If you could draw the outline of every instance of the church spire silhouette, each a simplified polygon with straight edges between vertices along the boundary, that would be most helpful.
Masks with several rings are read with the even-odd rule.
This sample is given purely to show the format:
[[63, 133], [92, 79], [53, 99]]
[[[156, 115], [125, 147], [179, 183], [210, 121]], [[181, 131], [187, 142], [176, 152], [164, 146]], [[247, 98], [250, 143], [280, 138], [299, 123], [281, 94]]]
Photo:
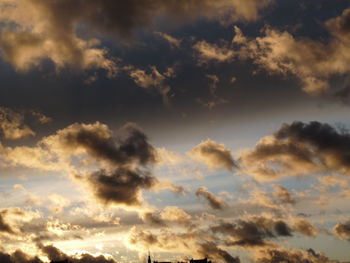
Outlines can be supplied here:
[[148, 259], [147, 263], [152, 263], [151, 260], [150, 252], [148, 250]]

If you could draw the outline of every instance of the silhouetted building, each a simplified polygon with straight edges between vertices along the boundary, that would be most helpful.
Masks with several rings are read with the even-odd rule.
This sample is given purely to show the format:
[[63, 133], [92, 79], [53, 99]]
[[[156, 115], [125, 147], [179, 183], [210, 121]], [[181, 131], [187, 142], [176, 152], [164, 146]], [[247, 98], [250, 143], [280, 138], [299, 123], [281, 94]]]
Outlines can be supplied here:
[[204, 259], [200, 259], [196, 260], [192, 259], [191, 258], [190, 263], [210, 263], [212, 262], [207, 260], [209, 259], [205, 258]]
[[[200, 259], [196, 260], [192, 259], [188, 262], [190, 263], [212, 263], [210, 260], [209, 262], [207, 258], [203, 258], [205, 259]], [[153, 263], [173, 263], [170, 261], [153, 261]], [[148, 257], [147, 263], [152, 263], [151, 257], [149, 252]], [[177, 263], [185, 263], [187, 262], [182, 262], [178, 261]]]
[[70, 263], [70, 261], [66, 260], [62, 260], [64, 261], [51, 261], [51, 263]]

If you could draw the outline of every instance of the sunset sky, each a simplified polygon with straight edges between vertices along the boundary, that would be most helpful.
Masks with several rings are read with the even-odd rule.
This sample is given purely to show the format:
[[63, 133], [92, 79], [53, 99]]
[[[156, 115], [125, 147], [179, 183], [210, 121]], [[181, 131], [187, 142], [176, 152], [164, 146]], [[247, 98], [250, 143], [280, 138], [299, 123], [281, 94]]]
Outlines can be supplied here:
[[68, 259], [73, 263], [137, 263], [145, 261], [149, 252], [154, 260], [179, 261], [207, 257], [217, 263], [331, 263], [350, 262], [350, 0], [26, 0], [0, 0], [0, 263], [40, 263]]

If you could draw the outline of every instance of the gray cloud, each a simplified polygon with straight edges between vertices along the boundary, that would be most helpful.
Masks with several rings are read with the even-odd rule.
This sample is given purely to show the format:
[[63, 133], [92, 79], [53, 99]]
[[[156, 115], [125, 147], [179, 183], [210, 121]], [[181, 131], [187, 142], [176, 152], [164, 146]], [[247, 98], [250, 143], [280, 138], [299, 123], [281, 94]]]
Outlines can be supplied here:
[[6, 215], [6, 210], [2, 210], [4, 211], [1, 211], [0, 216], [0, 232], [11, 233], [11, 234], [15, 232], [14, 231], [11, 227], [5, 220], [4, 216]]
[[302, 262], [313, 263], [339, 263], [339, 261], [329, 259], [329, 258], [324, 255], [320, 253], [316, 253], [314, 250], [310, 249], [307, 252], [305, 251], [294, 249], [288, 250], [281, 248], [274, 249], [260, 250], [257, 256], [255, 263], [277, 263], [281, 262], [298, 263]]
[[111, 203], [137, 206], [141, 204], [142, 199], [141, 194], [141, 189], [149, 189], [156, 185], [157, 181], [154, 177], [147, 172], [143, 171], [126, 168], [118, 168], [113, 171], [109, 172], [102, 170], [94, 173], [89, 176], [87, 180], [95, 195], [100, 201], [107, 204]]
[[238, 257], [234, 257], [228, 252], [217, 245], [216, 242], [213, 242], [212, 237], [208, 236], [204, 233], [200, 231], [188, 231], [184, 233], [173, 232], [169, 230], [170, 231], [163, 231], [157, 235], [151, 233], [147, 231], [134, 231], [130, 238], [130, 244], [139, 247], [143, 247], [147, 248], [151, 246], [154, 248], [157, 248], [163, 251], [169, 251], [173, 252], [175, 250], [177, 253], [182, 252], [189, 253], [192, 255], [203, 257], [207, 257], [213, 260], [222, 260], [228, 263], [239, 263], [240, 261]]
[[151, 168], [157, 163], [157, 150], [150, 144], [146, 135], [136, 124], [128, 123], [121, 128], [115, 137], [107, 125], [97, 122], [93, 124], [86, 124], [76, 123], [40, 140], [35, 147], [27, 147], [23, 146], [3, 148], [1, 157], [9, 164], [45, 170], [61, 171], [63, 170], [75, 178], [76, 182], [85, 183], [92, 191], [99, 201], [105, 204], [120, 204], [132, 206], [140, 206], [142, 202], [141, 190], [145, 189], [152, 190], [162, 190], [166, 189], [181, 194], [185, 193], [185, 189], [179, 185], [175, 185], [168, 181], [158, 181], [151, 172]]
[[103, 69], [107, 71], [109, 78], [115, 76], [118, 70], [116, 61], [108, 57], [108, 52], [104, 47], [99, 47], [100, 41], [85, 34], [78, 34], [77, 28], [88, 29], [92, 34], [99, 35], [130, 37], [134, 30], [151, 26], [158, 16], [162, 16], [173, 21], [180, 22], [200, 17], [231, 22], [240, 19], [247, 21], [257, 20], [259, 10], [267, 6], [271, 0], [260, 1], [256, 0], [218, 0], [172, 0], [168, 1], [156, 0], [137, 1], [107, 0], [96, 1], [92, 0], [79, 1], [67, 0], [62, 1], [46, 0], [33, 1], [15, 0], [3, 0], [1, 4], [0, 20], [3, 24], [0, 36], [0, 49], [4, 58], [19, 70], [25, 71], [38, 66], [45, 60], [50, 60], [59, 69], [68, 66], [80, 70], [86, 70]]
[[350, 222], [345, 222], [347, 223], [340, 223], [336, 224], [336, 225], [333, 229], [334, 233], [338, 236], [339, 239], [344, 240], [350, 241]]
[[155, 156], [154, 149], [148, 142], [147, 137], [139, 127], [132, 123], [128, 123], [120, 130], [119, 137], [114, 140], [109, 134], [105, 134], [103, 130], [92, 129], [88, 126], [78, 125], [72, 125], [70, 129], [63, 130], [59, 135], [59, 139], [61, 144], [68, 148], [74, 148], [81, 147], [85, 149], [89, 154], [98, 159], [104, 160], [114, 165], [120, 165], [124, 166], [128, 164], [134, 163], [142, 165], [146, 165], [155, 162]]
[[208, 191], [209, 190], [205, 187], [201, 187], [197, 189], [196, 194], [199, 198], [199, 196], [204, 197], [212, 209], [220, 210], [225, 208], [228, 204], [221, 198]]
[[316, 172], [337, 171], [349, 175], [350, 161], [350, 153], [349, 149], [350, 143], [350, 134], [346, 131], [341, 131], [327, 124], [314, 121], [309, 123], [305, 123], [297, 121], [290, 124], [285, 124], [272, 136], [266, 137], [260, 140], [253, 150], [248, 150], [241, 152], [240, 159], [243, 169], [241, 170], [251, 175], [260, 180], [274, 180], [287, 175], [296, 175], [311, 174]]
[[5, 263], [42, 263], [44, 262], [37, 257], [38, 256], [33, 257], [26, 254], [20, 250], [17, 250], [11, 254], [0, 252], [0, 262]]
[[42, 251], [45, 255], [46, 254], [49, 259], [50, 260], [55, 261], [59, 261], [68, 260], [69, 262], [76, 263], [115, 263], [117, 262], [113, 259], [109, 259], [102, 255], [96, 256], [86, 253], [81, 254], [83, 255], [75, 255], [71, 256], [66, 254], [57, 248], [52, 245], [42, 246], [44, 245], [39, 245], [39, 247]]
[[229, 171], [231, 171], [237, 166], [233, 158], [230, 150], [226, 148], [223, 144], [220, 144], [212, 140], [208, 139], [195, 147], [190, 151], [188, 153], [192, 158], [201, 162], [202, 162], [211, 168], [221, 168], [221, 167], [225, 168]]
[[[43, 246], [45, 245], [39, 245], [40, 250], [47, 256], [49, 260], [54, 261], [63, 261], [67, 260], [72, 263], [116, 263], [115, 259], [110, 258], [106, 258], [106, 257], [102, 255], [96, 256], [86, 253], [82, 253], [81, 255], [68, 255], [52, 245]], [[20, 250], [17, 250], [11, 254], [3, 252], [0, 252], [0, 262], [3, 263], [45, 263], [37, 256], [32, 256], [27, 254]]]
[[275, 238], [279, 236], [292, 236], [292, 229], [284, 221], [280, 220], [274, 220], [262, 217], [255, 217], [249, 220], [238, 220], [237, 222], [233, 223], [222, 222], [218, 225], [211, 227], [211, 231], [215, 233], [219, 233], [223, 234], [228, 238], [226, 242], [228, 245], [248, 247], [253, 246], [265, 246], [271, 244], [265, 240]]
[[318, 234], [319, 230], [308, 221], [304, 219], [302, 219], [296, 218], [298, 219], [294, 219], [293, 226], [294, 230], [301, 233], [306, 236], [313, 237], [314, 237]]
[[241, 262], [239, 258], [240, 257], [234, 257], [231, 255], [226, 251], [220, 248], [213, 242], [206, 242], [200, 244], [199, 253], [200, 253], [206, 257], [209, 258], [217, 258], [223, 260], [227, 263], [239, 263]]

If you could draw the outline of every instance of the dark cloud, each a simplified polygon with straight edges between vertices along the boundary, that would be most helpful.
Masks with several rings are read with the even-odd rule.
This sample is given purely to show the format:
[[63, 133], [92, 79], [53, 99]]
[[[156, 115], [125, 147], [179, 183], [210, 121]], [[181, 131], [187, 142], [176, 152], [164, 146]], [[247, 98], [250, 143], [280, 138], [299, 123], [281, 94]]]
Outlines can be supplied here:
[[209, 258], [215, 258], [223, 260], [227, 263], [239, 263], [241, 262], [239, 258], [240, 257], [234, 257], [224, 250], [219, 248], [214, 242], [208, 242], [200, 244], [199, 253], [200, 253], [206, 257]]
[[14, 233], [14, 231], [9, 224], [5, 221], [4, 216], [6, 213], [3, 211], [1, 211], [0, 216], [0, 232], [10, 233]]
[[236, 245], [245, 247], [254, 246], [264, 246], [270, 244], [265, 240], [282, 236], [292, 236], [292, 231], [290, 227], [284, 221], [280, 220], [275, 221], [273, 220], [261, 217], [257, 217], [250, 220], [239, 220], [234, 223], [222, 222], [218, 225], [211, 227], [211, 231], [215, 233], [219, 233], [223, 234], [228, 237], [227, 244], [232, 245]]
[[196, 194], [198, 197], [201, 196], [205, 198], [205, 199], [209, 204], [212, 209], [214, 209], [218, 210], [223, 209], [226, 207], [227, 207], [227, 203], [221, 198], [208, 191], [209, 190], [205, 187], [201, 187], [197, 189]]
[[224, 222], [216, 226], [210, 228], [215, 233], [221, 233], [231, 237], [233, 237], [234, 241], [227, 241], [227, 243], [231, 245], [246, 246], [262, 246], [266, 245], [264, 239], [268, 237], [273, 237], [273, 233], [269, 229], [261, 228], [254, 222], [238, 221], [237, 224], [225, 223]]
[[[5, 25], [0, 35], [0, 49], [4, 58], [18, 69], [24, 71], [39, 65], [45, 59], [51, 60], [57, 68], [68, 66], [81, 70], [103, 69], [107, 71], [109, 76], [114, 77], [118, 70], [115, 60], [107, 58], [107, 49], [99, 47], [100, 41], [87, 35], [87, 29], [95, 35], [100, 35], [130, 37], [134, 30], [148, 27], [160, 16], [176, 22], [181, 22], [201, 17], [223, 21], [235, 21], [239, 19], [249, 21], [257, 19], [259, 10], [269, 4], [270, 0], [259, 1], [255, 0], [240, 1], [242, 0], [230, 0], [171, 0], [167, 1], [157, 0], [150, 0], [140, 1], [134, 0], [126, 1], [102, 0], [98, 1], [90, 0], [80, 0], [76, 1], [70, 0], [59, 1], [49, 0], [29, 1], [9, 0], [1, 4], [0, 20]], [[78, 34], [77, 27], [86, 34]], [[81, 35], [88, 37], [85, 40]]]
[[0, 253], [0, 261], [4, 263], [13, 263], [11, 260], [11, 256], [9, 254], [5, 254], [1, 252]]
[[292, 236], [291, 232], [293, 231], [291, 229], [284, 221], [280, 220], [274, 223], [274, 229], [277, 235], [282, 236]]
[[201, 162], [205, 163], [208, 167], [213, 168], [219, 168], [223, 167], [229, 171], [231, 171], [237, 166], [233, 158], [230, 150], [226, 148], [223, 144], [220, 144], [212, 140], [208, 139], [195, 147], [190, 151], [188, 153], [192, 158]]
[[86, 253], [84, 253], [80, 255], [75, 255], [71, 256], [66, 254], [57, 248], [52, 245], [42, 246], [44, 245], [39, 245], [39, 246], [42, 251], [49, 259], [49, 260], [56, 261], [60, 261], [67, 260], [72, 263], [115, 263], [117, 262], [113, 259], [109, 259], [102, 255], [96, 256]]
[[0, 234], [3, 233], [11, 234], [15, 237], [18, 234], [22, 232], [22, 228], [26, 223], [31, 221], [38, 216], [35, 212], [33, 212], [25, 210], [15, 207], [8, 207], [10, 208], [1, 209], [0, 212]]
[[164, 227], [175, 224], [181, 226], [190, 227], [194, 227], [192, 223], [191, 222], [192, 217], [183, 210], [175, 206], [168, 206], [166, 207], [160, 211], [150, 212], [143, 213], [141, 216], [142, 220], [147, 224], [158, 227]]
[[17, 250], [11, 254], [3, 253], [5, 252], [0, 252], [0, 262], [3, 263], [44, 263], [37, 257], [32, 257], [26, 254], [20, 250]]
[[104, 160], [114, 165], [119, 165], [124, 166], [133, 163], [145, 165], [155, 162], [155, 154], [154, 149], [148, 142], [147, 136], [143, 132], [141, 129], [134, 124], [130, 123], [124, 126], [120, 131], [120, 136], [114, 140], [109, 133], [101, 129], [91, 129], [90, 126], [78, 125], [73, 125], [62, 132], [60, 137], [61, 143], [70, 148], [83, 147], [89, 154], [98, 159]]
[[336, 224], [336, 225], [333, 229], [334, 232], [340, 239], [350, 241], [350, 222], [345, 222], [347, 223], [340, 223]]
[[[116, 263], [115, 259], [107, 258], [102, 255], [98, 256], [94, 256], [90, 254], [86, 253], [79, 255], [68, 255], [52, 245], [44, 246], [39, 244], [39, 247], [43, 253], [47, 256], [49, 260], [54, 261], [63, 261], [67, 260], [72, 263]], [[20, 250], [17, 250], [11, 254], [0, 252], [0, 262], [3, 263], [45, 263], [41, 259], [36, 256], [31, 256], [27, 254]]]
[[[39, 141], [35, 147], [6, 147], [1, 156], [6, 162], [16, 165], [45, 170], [65, 171], [73, 176], [78, 182], [85, 183], [90, 187], [98, 200], [105, 204], [120, 204], [132, 206], [140, 206], [142, 202], [141, 190], [147, 189], [158, 190], [169, 190], [181, 194], [185, 193], [184, 187], [173, 184], [169, 181], [158, 181], [151, 171], [152, 167], [157, 163], [157, 151], [149, 142], [147, 136], [136, 124], [130, 123], [123, 126], [115, 137], [107, 125], [97, 122], [92, 124], [75, 123]], [[60, 208], [66, 206], [67, 202], [57, 199], [56, 202]]]
[[108, 172], [104, 170], [99, 171], [94, 173], [87, 178], [89, 185], [92, 188], [95, 195], [98, 199], [104, 203], [109, 204], [109, 203], [120, 204], [136, 206], [141, 205], [142, 198], [141, 197], [141, 189], [149, 189], [156, 185], [157, 180], [147, 172], [139, 170], [133, 170], [126, 168], [118, 168], [112, 172]]
[[159, 215], [155, 214], [156, 213], [147, 212], [142, 215], [142, 220], [146, 223], [150, 225], [153, 225], [158, 227], [162, 227], [166, 226], [166, 225], [165, 221], [160, 218]]
[[305, 123], [297, 121], [290, 124], [285, 124], [272, 136], [262, 138], [253, 150], [243, 152], [240, 159], [246, 172], [261, 180], [266, 180], [277, 179], [282, 176], [289, 175], [294, 175], [311, 174], [316, 172], [337, 171], [342, 173], [349, 174], [350, 162], [350, 135], [348, 131], [344, 130], [339, 130], [327, 124], [314, 121], [309, 123]]
[[259, 251], [258, 256], [255, 262], [258, 263], [278, 263], [282, 262], [297, 263], [339, 263], [339, 261], [331, 260], [327, 257], [320, 253], [316, 253], [314, 250], [310, 249], [307, 252], [305, 251], [295, 249], [287, 250], [280, 248], [276, 249], [270, 249]]
[[206, 257], [212, 260], [218, 260], [222, 261], [229, 263], [239, 263], [240, 261], [238, 257], [234, 257], [230, 255], [227, 251], [219, 247], [217, 243], [212, 241], [214, 237], [209, 237], [204, 233], [200, 231], [188, 231], [185, 233], [174, 232], [169, 229], [166, 231], [161, 231], [161, 233], [156, 235], [151, 233], [147, 231], [139, 231], [135, 232], [131, 235], [130, 242], [133, 245], [141, 246], [148, 249], [151, 245], [154, 248], [158, 248], [164, 251], [174, 252], [175, 251], [178, 253], [183, 252], [200, 257]]
[[141, 193], [141, 189], [150, 189], [156, 185], [158, 181], [149, 171], [149, 166], [154, 164], [156, 161], [155, 149], [149, 143], [147, 137], [140, 128], [134, 124], [128, 123], [120, 130], [118, 138], [112, 138], [110, 131], [100, 125], [93, 128], [87, 125], [73, 125], [59, 133], [58, 139], [63, 146], [70, 149], [83, 148], [88, 154], [97, 159], [109, 163], [109, 169], [102, 169], [87, 176], [78, 176], [76, 177], [88, 183], [88, 184], [98, 199], [105, 204], [122, 204], [132, 206], [136, 206], [141, 205], [142, 198]]
[[42, 263], [42, 261], [36, 256], [33, 257], [26, 254], [20, 250], [16, 250], [11, 256], [13, 262], [17, 263]]
[[289, 125], [287, 124], [283, 125], [280, 130], [275, 133], [275, 137], [280, 140], [288, 140], [296, 144], [301, 143], [311, 148], [314, 152], [314, 157], [318, 157], [321, 163], [328, 167], [346, 171], [350, 168], [350, 152], [349, 148], [350, 144], [350, 134], [345, 131], [339, 131], [328, 124], [316, 122], [315, 121], [307, 124], [300, 122], [295, 122]]

